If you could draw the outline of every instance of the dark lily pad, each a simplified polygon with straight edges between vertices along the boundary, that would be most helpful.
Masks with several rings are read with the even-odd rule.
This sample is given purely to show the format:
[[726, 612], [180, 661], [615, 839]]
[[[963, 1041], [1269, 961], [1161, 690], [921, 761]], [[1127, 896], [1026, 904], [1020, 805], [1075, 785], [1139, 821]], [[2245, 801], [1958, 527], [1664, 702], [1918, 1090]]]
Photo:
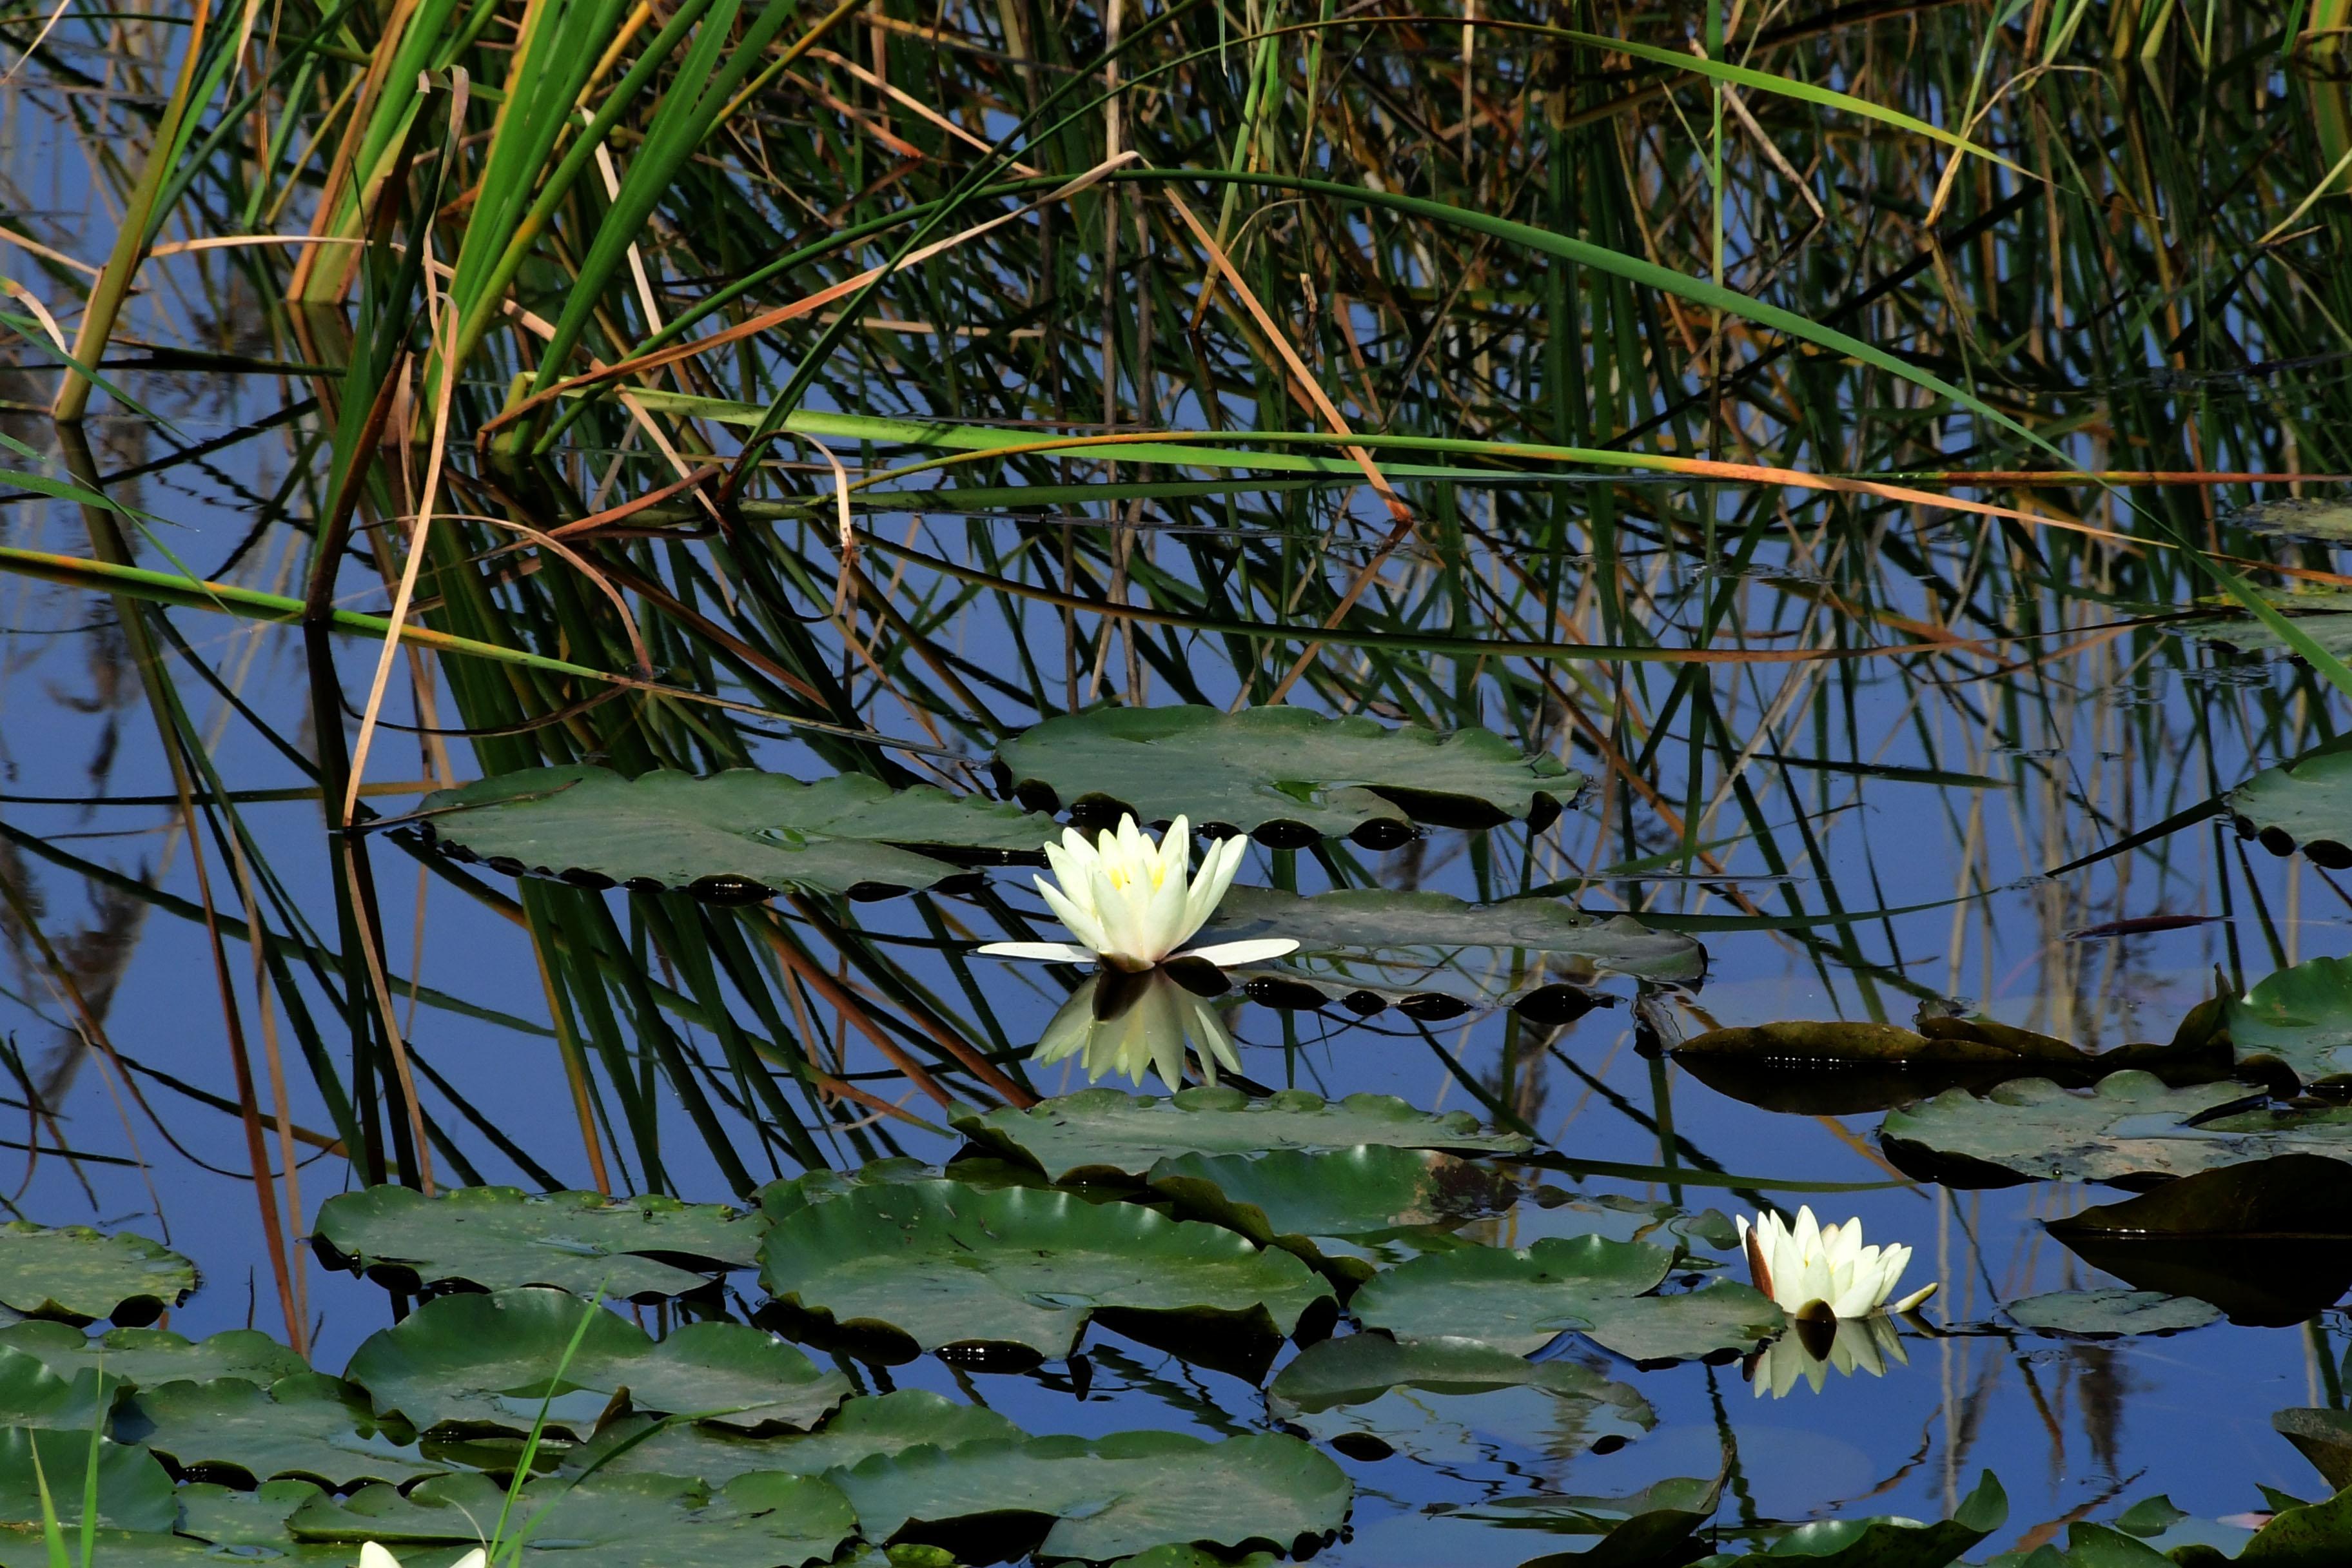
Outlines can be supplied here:
[[1266, 1542], [1283, 1549], [1334, 1532], [1345, 1522], [1353, 1489], [1338, 1465], [1306, 1444], [1284, 1436], [1251, 1435], [1213, 1442], [1179, 1433], [1149, 1430], [1094, 1438], [1053, 1436], [911, 1448], [831, 1472], [830, 1479], [850, 1497], [868, 1539], [889, 1542], [912, 1526], [981, 1521], [992, 1516], [1026, 1515], [1052, 1521], [1036, 1549], [1038, 1556], [1103, 1562], [1165, 1546], [1204, 1544], [1231, 1548]]
[[[1590, 914], [1555, 898], [1526, 898], [1474, 905], [1441, 893], [1350, 889], [1305, 898], [1266, 888], [1232, 888], [1212, 919], [1204, 940], [1223, 941], [1277, 936], [1297, 940], [1304, 956], [1341, 966], [1378, 954], [1378, 973], [1392, 976], [1404, 969], [1452, 973], [1498, 998], [1530, 994], [1549, 984], [1589, 986], [1608, 973], [1665, 984], [1696, 985], [1706, 977], [1706, 949], [1685, 934], [1650, 930], [1627, 914]], [[1524, 954], [1526, 963], [1496, 969], [1491, 953]]]
[[[830, 1483], [813, 1476], [745, 1475], [716, 1489], [687, 1479], [646, 1475], [598, 1476], [578, 1482], [541, 1479], [525, 1487], [511, 1517], [528, 1521], [544, 1506], [552, 1505], [523, 1552], [523, 1561], [594, 1568], [793, 1568], [830, 1557], [856, 1532], [848, 1500]], [[317, 1498], [293, 1513], [289, 1527], [298, 1541], [345, 1543], [377, 1541], [394, 1548], [406, 1568], [409, 1545], [475, 1546], [505, 1503], [505, 1489], [488, 1477], [470, 1473], [429, 1479], [404, 1495], [387, 1486], [369, 1486], [347, 1499]]]
[[2232, 1558], [2210, 1546], [2196, 1543], [2177, 1549], [2169, 1555], [2180, 1568], [2216, 1568], [2230, 1562], [2253, 1568], [2331, 1568], [2352, 1555], [2352, 1489], [2316, 1501], [2302, 1504], [2273, 1494], [2274, 1503], [2283, 1503]]
[[1450, 1511], [1450, 1516], [1505, 1528], [1570, 1535], [1598, 1535], [1603, 1539], [1588, 1549], [1544, 1554], [1523, 1563], [1519, 1568], [1643, 1568], [1690, 1555], [1689, 1540], [1716, 1511], [1724, 1479], [1717, 1478], [1669, 1478], [1629, 1496], [1607, 1497], [1541, 1494], [1496, 1498]]
[[2337, 1491], [2352, 1486], [2352, 1413], [2336, 1408], [2290, 1408], [2274, 1413], [2272, 1426], [2286, 1437]]
[[279, 1478], [307, 1479], [336, 1489], [367, 1480], [402, 1484], [448, 1470], [418, 1453], [415, 1433], [402, 1422], [378, 1422], [364, 1391], [331, 1375], [305, 1372], [281, 1380], [266, 1391], [242, 1379], [171, 1383], [142, 1389], [116, 1415], [113, 1431], [118, 1439], [142, 1444], [186, 1474], [224, 1479], [224, 1471], [251, 1484]]
[[264, 1386], [310, 1369], [301, 1356], [257, 1330], [227, 1330], [194, 1342], [176, 1333], [153, 1328], [116, 1328], [92, 1339], [70, 1325], [38, 1320], [0, 1326], [0, 1345], [36, 1356], [58, 1374], [68, 1376], [102, 1365], [106, 1376], [141, 1386], [173, 1381], [236, 1377]]
[[[2254, 502], [2233, 510], [2224, 521], [2263, 535], [2336, 542], [2352, 541], [2352, 502], [2341, 497], [2288, 497]], [[2324, 595], [2352, 597], [2339, 593]]]
[[930, 888], [971, 865], [1034, 855], [1052, 834], [1052, 825], [1005, 804], [918, 785], [896, 791], [868, 775], [848, 774], [806, 783], [779, 774], [736, 769], [705, 778], [660, 771], [631, 779], [593, 764], [572, 764], [501, 774], [426, 795], [419, 813], [442, 847], [509, 873], [551, 876], [582, 886], [684, 890], [721, 902], [758, 901], [783, 889], [853, 897]]
[[503, 1185], [457, 1188], [433, 1198], [394, 1184], [331, 1197], [320, 1208], [312, 1239], [332, 1265], [363, 1269], [379, 1282], [406, 1291], [460, 1281], [487, 1290], [533, 1284], [641, 1300], [679, 1295], [709, 1285], [709, 1277], [676, 1265], [684, 1263], [712, 1270], [750, 1266], [765, 1226], [761, 1218], [720, 1205], [688, 1204], [660, 1195], [609, 1199], [589, 1191], [531, 1194]]
[[[811, 1426], [851, 1391], [845, 1377], [817, 1369], [801, 1351], [742, 1323], [689, 1322], [657, 1342], [629, 1321], [563, 1292], [534, 1288], [438, 1298], [361, 1344], [345, 1374], [370, 1392], [379, 1416], [400, 1415], [421, 1432], [442, 1426], [527, 1432], [551, 1389], [550, 1428], [560, 1436], [584, 1434], [604, 1411], [614, 1391], [626, 1387], [634, 1408], [669, 1414], [710, 1412], [708, 1419], [753, 1431]], [[563, 1360], [585, 1312], [594, 1314], [568, 1364]]]
[[761, 1282], [783, 1304], [846, 1336], [874, 1335], [876, 1354], [903, 1355], [891, 1340], [922, 1350], [1007, 1344], [1049, 1358], [1067, 1356], [1096, 1310], [1182, 1317], [1286, 1334], [1328, 1288], [1290, 1253], [1261, 1248], [1223, 1226], [1175, 1221], [1141, 1205], [1091, 1203], [1071, 1193], [1016, 1188], [981, 1190], [943, 1180], [859, 1188], [783, 1216], [762, 1245]]
[[2063, 1549], [2053, 1544], [2044, 1544], [2029, 1552], [2008, 1552], [1989, 1560], [1986, 1568], [2173, 1568], [2174, 1559], [2126, 1533], [2100, 1525], [2079, 1521], [2068, 1526], [2067, 1545]]
[[[2108, 1076], [2089, 1091], [2072, 1091], [2042, 1079], [2021, 1079], [2000, 1085], [1980, 1098], [1955, 1089], [1885, 1117], [1879, 1138], [1890, 1159], [1911, 1175], [1956, 1186], [1998, 1186], [2032, 1179], [2107, 1181], [2178, 1176], [2289, 1151], [2295, 1142], [2293, 1124], [2253, 1127], [2217, 1120], [2191, 1122], [2253, 1094], [2245, 1084], [2222, 1083], [2172, 1089], [2147, 1073], [2126, 1071]], [[2327, 1144], [2312, 1139], [2315, 1152]]]
[[[1799, 1559], [1822, 1568], [1944, 1568], [2006, 1522], [2009, 1502], [1997, 1479], [1988, 1470], [1949, 1520], [1932, 1524], [1889, 1517], [1829, 1520], [1802, 1525], [1777, 1539], [1766, 1556]], [[1695, 1568], [1724, 1568], [1745, 1560], [1727, 1553], [1706, 1558]]]
[[2221, 1313], [2204, 1300], [2148, 1291], [2109, 1289], [2047, 1293], [2010, 1303], [2005, 1310], [2011, 1320], [2025, 1329], [2073, 1337], [2104, 1338], [2129, 1335], [2168, 1334], [2201, 1327], [2221, 1320]]
[[[0, 1426], [0, 1525], [39, 1525], [43, 1520], [39, 1484], [45, 1479], [54, 1512], [61, 1523], [77, 1524], [83, 1519], [85, 1483], [94, 1458], [89, 1433]], [[100, 1439], [95, 1455], [98, 1524], [128, 1531], [169, 1531], [176, 1514], [172, 1478], [145, 1448]]]
[[1681, 1060], [1716, 1057], [1759, 1060], [1791, 1067], [1834, 1068], [1877, 1065], [1989, 1067], [2012, 1067], [2042, 1071], [2087, 1066], [2092, 1057], [2063, 1040], [1984, 1019], [1929, 1018], [1919, 1031], [1882, 1023], [1845, 1021], [1793, 1021], [1708, 1030], [1676, 1046], [1674, 1054]]
[[143, 1325], [184, 1300], [196, 1286], [195, 1268], [186, 1258], [145, 1237], [127, 1233], [106, 1235], [85, 1226], [45, 1227], [23, 1220], [0, 1223], [0, 1305], [28, 1317], [54, 1318], [79, 1324], [106, 1317], [122, 1324]]
[[2273, 854], [2284, 856], [2300, 848], [2314, 864], [2331, 869], [2352, 868], [2352, 749], [2318, 749], [2284, 764], [2262, 771], [2223, 798], [2241, 836], [2256, 839]]
[[2317, 959], [2273, 973], [2228, 1004], [2228, 1026], [2239, 1064], [2249, 1068], [2281, 1063], [2305, 1085], [2352, 1085], [2352, 960]]
[[1467, 1113], [1424, 1114], [1392, 1096], [1360, 1093], [1332, 1103], [1306, 1091], [1286, 1090], [1255, 1100], [1229, 1086], [1186, 1089], [1165, 1100], [1097, 1089], [1048, 1100], [1026, 1110], [1003, 1108], [984, 1112], [961, 1108], [950, 1112], [950, 1124], [979, 1147], [1036, 1165], [1054, 1182], [1108, 1176], [1139, 1178], [1160, 1160], [1190, 1153], [1249, 1153], [1286, 1150], [1339, 1150], [1369, 1145], [1502, 1154], [1525, 1152], [1531, 1145], [1522, 1135], [1483, 1131]]
[[563, 1469], [568, 1474], [646, 1473], [692, 1477], [714, 1486], [757, 1470], [814, 1475], [923, 1444], [945, 1447], [984, 1438], [1016, 1439], [1026, 1436], [1012, 1420], [993, 1411], [918, 1389], [902, 1389], [880, 1395], [848, 1398], [816, 1432], [755, 1436], [697, 1423], [670, 1423], [644, 1436], [656, 1424], [652, 1417], [632, 1416], [610, 1423], [566, 1456]]
[[1655, 1426], [1655, 1415], [1638, 1391], [1569, 1359], [1535, 1363], [1481, 1342], [1453, 1340], [1397, 1341], [1381, 1333], [1358, 1333], [1313, 1344], [1281, 1371], [1268, 1390], [1268, 1413], [1327, 1443], [1350, 1436], [1368, 1437], [1424, 1463], [1445, 1465], [1482, 1460], [1504, 1444], [1558, 1458], [1595, 1445], [1635, 1439]]
[[1300, 708], [1259, 708], [1229, 714], [1206, 706], [1105, 709], [1048, 719], [998, 747], [999, 783], [1034, 810], [1070, 808], [1080, 820], [1113, 825], [1123, 809], [1148, 824], [1186, 816], [1196, 826], [1250, 833], [1269, 843], [1296, 847], [1318, 838], [1351, 836], [1372, 847], [1393, 847], [1411, 837], [1412, 822], [1475, 828], [1524, 818], [1545, 826], [1582, 786], [1585, 779], [1548, 756], [1528, 756], [1492, 732], [1392, 730], [1364, 718], [1331, 718]]
[[1652, 1244], [1583, 1237], [1547, 1238], [1526, 1249], [1467, 1248], [1417, 1258], [1379, 1276], [1360, 1288], [1349, 1304], [1359, 1321], [1404, 1339], [1453, 1338], [1476, 1341], [1512, 1353], [1530, 1354], [1564, 1331], [1580, 1332], [1607, 1349], [1637, 1361], [1659, 1361], [1753, 1349], [1786, 1323], [1780, 1310], [1748, 1286], [1725, 1281], [1679, 1296], [1649, 1295], [1667, 1276], [1675, 1253]]

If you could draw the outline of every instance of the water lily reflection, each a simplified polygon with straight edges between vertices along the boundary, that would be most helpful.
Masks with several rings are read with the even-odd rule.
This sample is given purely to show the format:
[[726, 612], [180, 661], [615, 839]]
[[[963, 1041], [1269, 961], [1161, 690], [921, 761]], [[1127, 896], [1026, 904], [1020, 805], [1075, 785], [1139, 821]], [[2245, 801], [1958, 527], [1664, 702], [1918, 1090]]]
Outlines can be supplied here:
[[1240, 1065], [1231, 1037], [1213, 1009], [1200, 997], [1157, 969], [1137, 974], [1106, 967], [1083, 984], [1050, 1021], [1033, 1058], [1041, 1066], [1077, 1056], [1090, 1080], [1117, 1071], [1140, 1086], [1149, 1068], [1172, 1089], [1181, 1087], [1188, 1047], [1197, 1058], [1203, 1080], [1214, 1083], [1218, 1066], [1238, 1072]]
[[1802, 1380], [1816, 1394], [1822, 1391], [1830, 1369], [1847, 1377], [1859, 1371], [1875, 1378], [1885, 1375], [1889, 1361], [1898, 1365], [1908, 1365], [1895, 1320], [1882, 1313], [1862, 1318], [1841, 1318], [1832, 1321], [1816, 1319], [1800, 1320], [1790, 1331], [1771, 1342], [1750, 1358], [1747, 1369], [1757, 1396], [1784, 1397]]

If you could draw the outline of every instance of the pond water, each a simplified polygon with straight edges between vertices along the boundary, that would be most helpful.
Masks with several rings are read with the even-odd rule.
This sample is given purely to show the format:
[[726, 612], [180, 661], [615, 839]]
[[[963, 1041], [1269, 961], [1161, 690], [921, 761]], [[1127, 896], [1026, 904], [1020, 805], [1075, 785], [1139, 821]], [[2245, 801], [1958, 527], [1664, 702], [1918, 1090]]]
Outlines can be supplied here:
[[[2266, 622], [2228, 596], [2328, 594], [2343, 537], [2342, 83], [2241, 16], [2129, 37], [2086, 5], [1730, 21], [1748, 59], [1801, 80], [1957, 124], [1956, 104], [1997, 159], [1764, 84], [1653, 91], [1641, 59], [1463, 27], [1287, 33], [1276, 6], [1235, 12], [1275, 110], [1235, 63], [1181, 79], [1201, 101], [1144, 92], [1109, 145], [1097, 103], [1082, 126], [1021, 143], [1049, 173], [1139, 145], [1138, 171], [1228, 167], [1197, 136], [1261, 148], [1313, 177], [1506, 216], [1600, 248], [1548, 254], [1522, 238], [1395, 205], [1347, 205], [1325, 188], [1133, 183], [994, 194], [957, 221], [1020, 216], [857, 302], [879, 326], [829, 332], [831, 300], [597, 399], [516, 456], [494, 424], [539, 373], [549, 321], [580, 335], [565, 374], [645, 350], [645, 341], [788, 246], [945, 195], [1052, 80], [1084, 78], [1103, 41], [1091, 16], [1045, 55], [1023, 8], [877, 7], [672, 171], [628, 264], [568, 205], [447, 387], [436, 336], [487, 299], [478, 247], [502, 232], [446, 207], [431, 289], [370, 251], [345, 297], [287, 303], [297, 247], [181, 249], [149, 260], [80, 422], [51, 422], [67, 375], [13, 313], [21, 339], [0, 389], [0, 1086], [9, 1215], [147, 1237], [194, 1261], [200, 1281], [163, 1325], [197, 1338], [251, 1327], [359, 1374], [404, 1314], [437, 1311], [314, 1250], [320, 1204], [380, 1183], [662, 1194], [751, 1207], [797, 1239], [712, 1290], [616, 1304], [656, 1336], [730, 1318], [804, 1341], [862, 1398], [897, 1388], [986, 1408], [1024, 1433], [1286, 1434], [1337, 1463], [1345, 1525], [1202, 1535], [1313, 1551], [1323, 1561], [1517, 1564], [1597, 1540], [1558, 1499], [1627, 1499], [1664, 1481], [1721, 1479], [1697, 1533], [1606, 1562], [1763, 1550], [1785, 1526], [1884, 1515], [1937, 1521], [1998, 1475], [2008, 1510], [1948, 1549], [1909, 1543], [1920, 1563], [2064, 1544], [2071, 1525], [2235, 1552], [2284, 1500], [2326, 1495], [2280, 1412], [2342, 1409], [2352, 1326], [2332, 1271], [2349, 1234], [2327, 1163], [2192, 1242], [2107, 1243], [2052, 1231], [2084, 1209], [2263, 1158], [2352, 1159], [2328, 1054], [2352, 1037], [2339, 821], [2326, 759], [2295, 778], [2267, 772], [2326, 746], [2351, 684], [2340, 611], [2323, 596]], [[1088, 1087], [1081, 1057], [1031, 1059], [1086, 971], [978, 954], [992, 940], [1060, 940], [1030, 880], [1060, 811], [1107, 767], [1154, 798], [1255, 830], [1236, 887], [1318, 896], [1338, 889], [1626, 918], [1552, 952], [1528, 937], [1448, 940], [1453, 905], [1355, 905], [1366, 924], [1196, 1001], [1164, 979], [1170, 1016], [1229, 1033], [1242, 1095], [1390, 1096], [1523, 1137], [1502, 1150], [1408, 1157], [1434, 1184], [1391, 1224], [1304, 1246], [1353, 1309], [1311, 1308], [1280, 1342], [1234, 1318], [1183, 1330], [1116, 1310], [1163, 1286], [1164, 1256], [1121, 1286], [1050, 1259], [1018, 1295], [1039, 1313], [1111, 1308], [1069, 1354], [888, 1353], [778, 1308], [825, 1215], [892, 1199], [776, 1184], [889, 1158], [961, 1164], [966, 1192], [1066, 1203], [947, 1122]], [[1492, 1326], [1493, 1298], [1433, 1271], [1418, 1310], [1393, 1300], [1412, 1260], [1596, 1236], [1666, 1242], [1666, 1295], [1748, 1274], [1725, 1217], [1809, 1206], [1914, 1250], [1898, 1291], [1939, 1283], [1915, 1311], [1680, 1342], [1663, 1357], [1622, 1354], [1548, 1308], [1522, 1372], [1309, 1408], [1276, 1383], [1317, 1342], [1412, 1321]], [[171, 28], [75, 19], [1, 89], [9, 98], [7, 262], [70, 331], [135, 172], [89, 155], [107, 125], [152, 126]], [[333, 145], [192, 153], [165, 241], [310, 230]], [[966, 823], [939, 799], [664, 803], [618, 790], [619, 775], [860, 776], [1004, 803]], [[1390, 729], [1492, 737], [1482, 762], [1400, 751], [1336, 760], [1212, 716], [1286, 707]], [[354, 66], [271, 35], [257, 131], [315, 130]], [[521, 175], [444, 137], [445, 82], [387, 223]], [[903, 233], [843, 241], [720, 304], [710, 331], [891, 260]], [[1263, 1178], [1300, 1212], [1372, 1212], [1334, 1155]], [[1147, 1201], [1205, 1227], [1216, 1188], [1095, 1184], [1066, 1226]], [[1118, 711], [1190, 708], [1198, 725], [1138, 760]], [[931, 1525], [964, 1561], [1024, 1556], [1036, 1533]], [[1130, 75], [1218, 43], [1205, 12], [1126, 57]], [[1305, 932], [1308, 906], [1241, 892], [1227, 930]], [[481, 778], [520, 794], [506, 814], [425, 795]], [[1790, 321], [1717, 309], [1709, 268]], [[1822, 1049], [1918, 1049], [1939, 1060], [1823, 1065]], [[1580, 18], [1685, 53], [1678, 24]], [[562, 279], [600, 273], [604, 312], [574, 321]], [[746, 434], [781, 391], [798, 411], [747, 457]], [[436, 1460], [504, 1477], [511, 1450], [494, 1443]], [[441, 637], [387, 652], [383, 616]], [[334, 826], [357, 757], [361, 831]], [[585, 1438], [610, 1384], [562, 1415]]]

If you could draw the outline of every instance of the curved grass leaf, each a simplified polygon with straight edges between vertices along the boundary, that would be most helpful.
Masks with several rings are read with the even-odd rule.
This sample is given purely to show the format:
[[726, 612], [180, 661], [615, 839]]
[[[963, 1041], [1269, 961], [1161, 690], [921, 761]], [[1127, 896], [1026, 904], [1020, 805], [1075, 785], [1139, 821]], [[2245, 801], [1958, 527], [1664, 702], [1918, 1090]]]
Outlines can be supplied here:
[[308, 1372], [280, 1380], [265, 1391], [242, 1379], [169, 1383], [142, 1389], [115, 1415], [114, 1434], [120, 1440], [139, 1442], [182, 1471], [216, 1479], [228, 1471], [249, 1484], [282, 1478], [310, 1479], [334, 1489], [370, 1480], [403, 1484], [448, 1470], [418, 1453], [414, 1431], [399, 1421], [379, 1422], [363, 1390], [330, 1375]]
[[685, 890], [719, 902], [758, 901], [783, 889], [855, 896], [931, 888], [971, 863], [1035, 854], [1054, 825], [1007, 805], [919, 785], [895, 791], [870, 776], [846, 773], [808, 784], [779, 774], [739, 769], [703, 777], [656, 771], [631, 780], [601, 766], [573, 764], [507, 773], [427, 795], [419, 811], [438, 843], [457, 853], [509, 873], [551, 876], [583, 887]]
[[534, 1194], [502, 1186], [457, 1188], [429, 1199], [411, 1188], [386, 1184], [333, 1196], [320, 1206], [312, 1238], [324, 1257], [404, 1291], [458, 1281], [487, 1289], [543, 1284], [583, 1294], [601, 1288], [614, 1297], [653, 1299], [684, 1293], [709, 1285], [709, 1278], [660, 1259], [675, 1258], [711, 1269], [747, 1267], [755, 1259], [762, 1219], [723, 1205], [688, 1204], [660, 1195], [610, 1199], [588, 1191]]
[[1124, 809], [1154, 825], [1186, 816], [1197, 829], [1248, 833], [1272, 844], [1299, 847], [1321, 837], [1354, 837], [1377, 847], [1404, 843], [1413, 821], [1485, 828], [1519, 818], [1544, 826], [1582, 786], [1583, 779], [1549, 757], [1526, 755], [1490, 731], [1392, 730], [1363, 718], [1330, 718], [1302, 708], [1274, 707], [1228, 713], [1201, 705], [1157, 708], [1108, 708], [1049, 719], [1001, 744], [997, 755], [1000, 779], [1009, 792], [1039, 810], [1071, 808], [1087, 820], [1109, 826]]
[[0, 1304], [26, 1316], [57, 1318], [78, 1323], [107, 1317], [131, 1326], [152, 1322], [163, 1310], [184, 1301], [197, 1283], [195, 1269], [186, 1258], [145, 1237], [127, 1233], [106, 1235], [85, 1226], [45, 1227], [23, 1220], [0, 1223]]

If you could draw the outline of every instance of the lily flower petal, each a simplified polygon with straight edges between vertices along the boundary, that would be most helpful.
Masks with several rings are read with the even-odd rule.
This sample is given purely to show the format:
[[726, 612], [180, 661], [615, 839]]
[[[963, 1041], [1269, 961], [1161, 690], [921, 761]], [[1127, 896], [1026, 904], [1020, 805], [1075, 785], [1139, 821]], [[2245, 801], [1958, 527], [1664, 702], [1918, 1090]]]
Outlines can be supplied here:
[[1172, 956], [1203, 961], [1221, 968], [1254, 963], [1284, 956], [1297, 950], [1300, 944], [1297, 940], [1283, 938], [1259, 938], [1212, 944], [1185, 951]]
[[1082, 963], [1093, 963], [1095, 955], [1091, 950], [1076, 944], [1033, 942], [1003, 942], [986, 944], [976, 950], [980, 953], [992, 956], [1024, 959], [1040, 962]]

